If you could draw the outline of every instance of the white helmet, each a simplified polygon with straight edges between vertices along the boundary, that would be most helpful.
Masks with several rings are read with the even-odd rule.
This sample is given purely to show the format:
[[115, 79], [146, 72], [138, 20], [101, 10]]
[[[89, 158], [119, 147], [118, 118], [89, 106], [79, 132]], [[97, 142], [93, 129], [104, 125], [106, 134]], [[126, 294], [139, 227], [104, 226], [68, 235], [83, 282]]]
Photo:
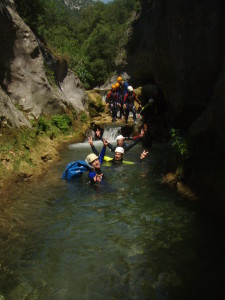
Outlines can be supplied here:
[[85, 160], [88, 164], [91, 164], [94, 160], [98, 159], [98, 156], [96, 154], [92, 153], [88, 155]]
[[116, 152], [123, 154], [124, 154], [124, 149], [122, 147], [118, 147], [115, 149], [115, 153]]
[[120, 140], [121, 139], [125, 139], [123, 135], [120, 135], [116, 137], [116, 141]]
[[133, 90], [133, 87], [132, 86], [128, 86], [127, 90], [130, 92], [134, 91]]

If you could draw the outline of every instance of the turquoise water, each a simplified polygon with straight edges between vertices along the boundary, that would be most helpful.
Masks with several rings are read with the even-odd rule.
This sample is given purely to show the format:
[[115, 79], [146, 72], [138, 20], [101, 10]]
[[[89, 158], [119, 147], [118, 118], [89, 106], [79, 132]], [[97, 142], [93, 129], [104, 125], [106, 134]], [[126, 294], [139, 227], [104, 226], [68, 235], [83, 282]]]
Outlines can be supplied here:
[[[4, 248], [0, 249], [1, 259], [4, 255], [0, 288], [0, 294], [7, 299], [136, 299], [220, 299], [224, 278], [224, 247], [223, 243], [224, 235], [222, 225], [209, 214], [198, 208], [196, 204], [189, 203], [180, 197], [177, 193], [162, 185], [161, 181], [168, 157], [166, 145], [155, 145], [143, 164], [111, 166], [103, 166], [103, 171], [107, 178], [103, 184], [92, 186], [88, 184], [86, 173], [83, 178], [69, 183], [59, 179], [67, 163], [79, 159], [84, 159], [90, 151], [88, 144], [79, 144], [68, 148], [62, 155], [62, 159], [42, 180], [32, 184], [26, 184], [24, 189], [16, 191], [11, 206], [4, 212], [12, 218], [12, 229]], [[138, 145], [127, 153], [126, 160], [137, 161], [142, 148]]]

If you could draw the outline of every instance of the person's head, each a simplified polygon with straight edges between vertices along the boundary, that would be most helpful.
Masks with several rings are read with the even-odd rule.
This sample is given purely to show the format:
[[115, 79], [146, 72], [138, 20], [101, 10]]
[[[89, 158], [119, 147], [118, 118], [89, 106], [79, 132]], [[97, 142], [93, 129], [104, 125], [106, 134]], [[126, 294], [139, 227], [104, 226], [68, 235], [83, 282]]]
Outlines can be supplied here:
[[117, 89], [121, 86], [120, 85], [117, 81], [117, 83], [115, 83], [115, 89]]
[[119, 147], [123, 146], [125, 138], [121, 135], [119, 135], [119, 137], [118, 135], [116, 139], [117, 143], [117, 144]]
[[86, 157], [85, 161], [95, 169], [100, 169], [100, 163], [97, 155], [93, 153], [90, 154]]
[[133, 87], [132, 86], [128, 86], [127, 90], [130, 95], [133, 91]]
[[115, 86], [116, 85], [112, 84], [111, 89], [113, 91], [115, 91]]
[[123, 79], [120, 75], [117, 79], [117, 82], [120, 84], [118, 85], [122, 84]]
[[116, 161], [120, 161], [123, 159], [124, 149], [122, 147], [118, 147], [115, 149], [114, 158]]

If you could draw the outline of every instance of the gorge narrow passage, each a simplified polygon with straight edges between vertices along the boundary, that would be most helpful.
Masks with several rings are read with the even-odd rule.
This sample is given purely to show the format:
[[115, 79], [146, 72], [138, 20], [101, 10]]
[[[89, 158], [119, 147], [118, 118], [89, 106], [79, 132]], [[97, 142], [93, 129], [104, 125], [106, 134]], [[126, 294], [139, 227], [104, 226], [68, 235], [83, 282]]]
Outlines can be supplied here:
[[[169, 153], [166, 145], [154, 144], [150, 154], [142, 164], [111, 166], [106, 164], [103, 168], [106, 179], [102, 185], [89, 186], [86, 173], [81, 179], [71, 182], [62, 181], [60, 177], [67, 163], [79, 159], [84, 159], [90, 151], [90, 146], [86, 143], [72, 145], [62, 153], [62, 160], [38, 183], [26, 185], [22, 191], [15, 191], [13, 203], [6, 211], [13, 219], [20, 223], [23, 229], [15, 239], [11, 239], [0, 252], [2, 259], [4, 253], [5, 268], [10, 271], [2, 273], [0, 292], [6, 299], [158, 299], [220, 299], [224, 272], [224, 246], [222, 242], [224, 235], [223, 227], [194, 203], [188, 203], [175, 192], [162, 185], [161, 180]], [[142, 148], [140, 144], [126, 154], [126, 160], [137, 161]], [[102, 143], [96, 144], [99, 150]], [[111, 154], [107, 149], [107, 156]], [[217, 289], [221, 283], [221, 290]]]

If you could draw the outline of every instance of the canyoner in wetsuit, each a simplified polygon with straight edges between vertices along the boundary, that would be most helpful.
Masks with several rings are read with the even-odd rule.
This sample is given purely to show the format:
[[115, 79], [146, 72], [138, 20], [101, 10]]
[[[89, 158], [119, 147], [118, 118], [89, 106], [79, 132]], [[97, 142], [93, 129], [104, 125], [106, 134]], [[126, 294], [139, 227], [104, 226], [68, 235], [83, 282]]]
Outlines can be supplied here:
[[106, 102], [109, 106], [111, 112], [112, 118], [112, 122], [115, 122], [117, 117], [117, 112], [120, 105], [118, 95], [117, 91], [116, 93], [115, 85], [112, 85], [111, 89], [108, 93], [106, 98]]
[[85, 160], [85, 161], [94, 169], [89, 171], [89, 175], [88, 176], [91, 183], [95, 183], [102, 182], [104, 175], [100, 167], [103, 162], [106, 150], [107, 142], [106, 140], [103, 140], [103, 147], [100, 153], [100, 155], [96, 153], [97, 149], [95, 152], [88, 155]]
[[[125, 152], [126, 152], [132, 148], [140, 141], [144, 134], [144, 131], [142, 130], [139, 136], [136, 140], [129, 144], [125, 143], [125, 137], [124, 137], [121, 135], [120, 135], [116, 137], [117, 145], [113, 145], [110, 143], [106, 144], [113, 153], [115, 150], [118, 146], [123, 148]], [[101, 133], [98, 129], [96, 132], [97, 137], [99, 137], [102, 141], [103, 139]]]
[[120, 114], [119, 118], [121, 119], [123, 118], [125, 114], [124, 115], [124, 110], [123, 106], [124, 102], [124, 97], [127, 93], [127, 89], [129, 85], [128, 84], [125, 80], [124, 82], [123, 79], [120, 75], [117, 79], [117, 83], [115, 84], [117, 93], [118, 93], [118, 95], [120, 106]]
[[[125, 153], [124, 148], [120, 147], [116, 147], [114, 152], [114, 156], [113, 158], [109, 157], [105, 157], [105, 160], [108, 162], [115, 164], [121, 163], [130, 164], [135, 164], [134, 162], [124, 161], [123, 159], [124, 151]], [[96, 153], [97, 156], [98, 152], [93, 143], [92, 137], [89, 137], [89, 143], [91, 146], [93, 153]], [[141, 154], [140, 157], [140, 162], [146, 157], [149, 152], [148, 152], [144, 150]]]
[[134, 123], [136, 120], [136, 108], [134, 103], [135, 101], [141, 106], [140, 102], [137, 97], [134, 91], [132, 86], [128, 86], [128, 91], [124, 98], [124, 104], [125, 116], [125, 120], [126, 124], [128, 121], [129, 113], [132, 112], [133, 116]]

